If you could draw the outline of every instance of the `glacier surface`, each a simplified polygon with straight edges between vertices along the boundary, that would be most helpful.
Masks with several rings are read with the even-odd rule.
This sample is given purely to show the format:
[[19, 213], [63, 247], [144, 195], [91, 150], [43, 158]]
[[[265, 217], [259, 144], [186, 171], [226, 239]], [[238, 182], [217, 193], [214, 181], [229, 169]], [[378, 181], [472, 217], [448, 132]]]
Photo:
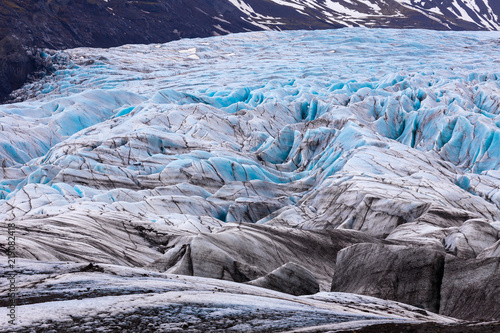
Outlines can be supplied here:
[[[330, 291], [338, 251], [358, 243], [389, 244], [410, 247], [425, 247], [460, 260], [492, 260], [499, 257], [500, 188], [500, 32], [434, 32], [422, 30], [375, 30], [355, 28], [325, 31], [260, 32], [148, 45], [130, 45], [109, 49], [77, 48], [56, 53], [61, 62], [56, 73], [15, 91], [15, 103], [0, 105], [0, 227], [6, 235], [8, 222], [16, 225], [16, 250], [18, 257], [45, 262], [94, 262], [140, 268], [158, 272], [252, 283], [288, 263], [296, 263], [325, 291]], [[0, 238], [0, 252], [6, 260], [7, 241]], [[43, 319], [32, 317], [27, 325]]]

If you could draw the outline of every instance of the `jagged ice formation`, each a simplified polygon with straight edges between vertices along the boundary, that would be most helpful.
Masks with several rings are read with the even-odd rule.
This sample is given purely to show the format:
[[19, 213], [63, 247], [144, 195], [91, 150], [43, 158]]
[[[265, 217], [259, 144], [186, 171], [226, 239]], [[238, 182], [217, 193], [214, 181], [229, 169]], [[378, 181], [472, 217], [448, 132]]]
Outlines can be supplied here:
[[[456, 293], [478, 294], [469, 284], [441, 287], [441, 280], [453, 281], [455, 274], [467, 275], [467, 268], [484, 270], [479, 285], [499, 287], [498, 270], [500, 213], [500, 33], [496, 32], [435, 32], [420, 30], [372, 30], [355, 28], [326, 31], [260, 32], [178, 41], [160, 45], [130, 45], [109, 49], [78, 48], [56, 54], [60, 66], [55, 74], [17, 90], [17, 102], [0, 106], [0, 228], [15, 222], [19, 257], [47, 262], [69, 261], [139, 267], [152, 271], [244, 282], [294, 294], [307, 290], [353, 292], [411, 303], [429, 310], [466, 319], [493, 319], [500, 311], [493, 298], [469, 308], [455, 306]], [[398, 291], [385, 289], [408, 266], [430, 281], [424, 292], [416, 291], [411, 279], [402, 281], [403, 289], [418, 293], [407, 298]], [[357, 263], [363, 269], [386, 267], [379, 282], [357, 278]], [[428, 258], [430, 267], [416, 265], [411, 256]], [[0, 240], [0, 252], [6, 252], [5, 238]], [[292, 281], [307, 281], [307, 285], [294, 285]]]

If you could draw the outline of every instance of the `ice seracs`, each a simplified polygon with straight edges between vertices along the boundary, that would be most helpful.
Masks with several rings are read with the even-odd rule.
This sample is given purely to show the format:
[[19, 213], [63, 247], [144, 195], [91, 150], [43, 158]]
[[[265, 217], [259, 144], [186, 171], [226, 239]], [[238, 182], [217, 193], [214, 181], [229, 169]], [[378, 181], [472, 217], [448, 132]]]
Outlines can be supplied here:
[[[498, 259], [500, 138], [499, 91], [499, 33], [448, 32], [345, 29], [329, 31], [266, 32], [179, 41], [162, 45], [131, 45], [107, 50], [83, 48], [64, 51], [70, 61], [53, 75], [17, 90], [18, 102], [0, 106], [2, 161], [0, 187], [0, 228], [5, 231], [8, 223], [16, 223], [16, 251], [23, 258], [46, 262], [65, 261], [114, 265], [157, 272], [248, 283], [296, 294], [331, 290], [333, 280], [339, 291], [357, 292], [404, 302], [446, 315], [470, 319], [494, 319], [497, 305], [490, 297], [480, 310], [450, 306], [458, 294], [476, 292], [468, 285], [454, 285], [453, 290], [443, 289], [443, 283], [460, 274], [458, 266], [473, 263], [467, 276], [477, 269], [485, 277], [495, 275], [494, 261]], [[365, 280], [362, 267], [385, 268], [379, 279]], [[403, 274], [406, 266], [427, 277], [415, 282]], [[101, 304], [115, 303], [112, 295]], [[491, 281], [477, 277], [479, 285]], [[130, 302], [144, 302], [131, 296]], [[383, 290], [386, 281], [394, 284]], [[5, 254], [5, 238], [0, 252]], [[155, 296], [160, 303], [164, 296]]]

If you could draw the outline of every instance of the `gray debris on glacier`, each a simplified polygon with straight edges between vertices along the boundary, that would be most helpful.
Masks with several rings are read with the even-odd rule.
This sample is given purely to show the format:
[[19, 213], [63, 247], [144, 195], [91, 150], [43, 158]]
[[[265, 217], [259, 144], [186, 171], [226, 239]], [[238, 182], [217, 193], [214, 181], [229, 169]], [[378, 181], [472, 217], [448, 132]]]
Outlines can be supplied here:
[[[67, 261], [119, 265], [155, 271], [271, 286], [271, 279], [297, 275], [329, 292], [333, 278], [347, 292], [357, 292], [411, 303], [447, 315], [470, 319], [492, 319], [500, 313], [500, 307], [490, 298], [487, 313], [474, 315], [475, 308], [455, 308], [451, 301], [458, 293], [471, 291], [469, 283], [441, 290], [431, 282], [433, 295], [400, 296], [402, 291], [367, 288], [362, 277], [335, 270], [346, 265], [363, 248], [375, 249], [373, 267], [385, 267], [383, 282], [397, 289], [397, 271], [412, 261], [404, 253], [435, 253], [426, 267], [416, 266], [415, 271], [433, 271], [424, 278], [452, 281], [461, 262], [492, 273], [491, 261], [499, 261], [500, 191], [500, 32], [449, 32], [343, 29], [331, 31], [260, 32], [178, 41], [160, 45], [127, 45], [106, 50], [83, 48], [64, 51], [70, 62], [54, 74], [14, 92], [18, 102], [0, 106], [0, 211], [1, 229], [6, 231], [7, 223], [16, 223], [17, 240], [16, 249], [20, 257], [45, 262]], [[387, 262], [396, 248], [396, 264]], [[0, 239], [0, 253], [5, 253], [5, 239]], [[498, 284], [498, 280], [487, 279], [480, 282]]]
[[[312, 296], [295, 296], [234, 282], [187, 276], [156, 273], [141, 269], [104, 264], [94, 265], [61, 262], [43, 263], [20, 259], [18, 267], [20, 274], [18, 304], [17, 308], [19, 324], [1, 331], [9, 332], [50, 331], [62, 332], [101, 331], [146, 332], [267, 332], [322, 325], [334, 325], [349, 322], [366, 322], [415, 323], [433, 321], [449, 324], [456, 324], [456, 319], [425, 312], [418, 308], [404, 304], [365, 296], [340, 293], [318, 293]], [[8, 308], [0, 307], [0, 315], [5, 316]]]

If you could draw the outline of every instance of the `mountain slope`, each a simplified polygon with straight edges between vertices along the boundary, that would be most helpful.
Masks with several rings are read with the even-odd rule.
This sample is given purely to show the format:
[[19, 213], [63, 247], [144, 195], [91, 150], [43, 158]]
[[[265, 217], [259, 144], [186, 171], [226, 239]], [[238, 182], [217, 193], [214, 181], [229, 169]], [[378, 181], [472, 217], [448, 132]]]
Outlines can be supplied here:
[[78, 46], [108, 47], [131, 43], [144, 43], [161, 42], [188, 37], [200, 37], [253, 30], [270, 29], [274, 30], [315, 29], [354, 26], [467, 30], [495, 30], [499, 28], [500, 3], [489, 0], [337, 0], [218, 0], [214, 1], [188, 0], [166, 1], [162, 0], [142, 1], [98, 0], [77, 0], [69, 2], [65, 0], [37, 1], [7, 0], [0, 3], [0, 38], [10, 33], [17, 34], [32, 45], [57, 49]]
[[267, 1], [255, 0], [240, 1], [230, 0], [230, 2], [246, 14], [245, 20], [259, 26], [274, 28], [287, 29], [291, 22], [290, 10], [302, 16], [293, 20], [307, 26], [307, 21], [316, 19], [332, 25], [402, 28], [421, 28], [447, 30], [498, 30], [500, 26], [499, 22], [500, 7], [498, 2], [486, 0], [430, 0], [426, 1], [416, 0], [321, 0], [314, 1], [304, 0], [271, 0]]

